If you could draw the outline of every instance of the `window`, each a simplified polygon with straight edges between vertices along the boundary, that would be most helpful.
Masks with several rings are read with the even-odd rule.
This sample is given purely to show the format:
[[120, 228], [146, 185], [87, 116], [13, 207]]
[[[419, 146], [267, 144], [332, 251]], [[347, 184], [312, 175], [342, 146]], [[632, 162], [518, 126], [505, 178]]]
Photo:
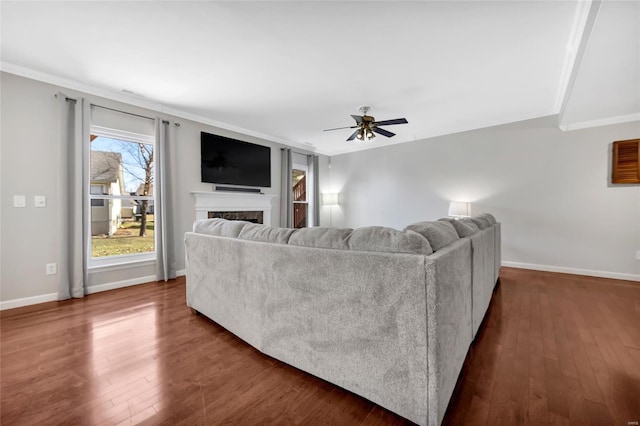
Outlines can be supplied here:
[[307, 177], [308, 173], [308, 167], [294, 163], [292, 172], [293, 194], [293, 224], [294, 228], [303, 228], [308, 226], [308, 212], [309, 208], [308, 197], [308, 181]]
[[139, 134], [91, 125], [90, 148], [89, 196], [91, 201], [90, 223], [91, 259], [88, 266], [92, 267], [139, 260], [150, 260], [155, 258], [154, 212], [155, 202], [153, 183], [155, 179], [154, 154], [154, 136]]
[[[93, 195], [101, 195], [105, 194], [104, 190], [102, 185], [90, 185], [90, 194]], [[104, 207], [104, 199], [93, 199], [92, 197], [91, 202], [91, 206], [94, 207]]]

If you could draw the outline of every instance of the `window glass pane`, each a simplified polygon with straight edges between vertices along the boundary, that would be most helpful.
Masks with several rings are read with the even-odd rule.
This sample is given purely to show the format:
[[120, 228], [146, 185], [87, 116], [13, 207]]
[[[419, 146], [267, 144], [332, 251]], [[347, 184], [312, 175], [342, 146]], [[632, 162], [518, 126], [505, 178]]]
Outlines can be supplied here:
[[[95, 195], [105, 195], [104, 189], [103, 185], [91, 185], [90, 188], [90, 194]], [[103, 207], [104, 205], [104, 199], [91, 199], [91, 206], [94, 207]]]
[[[154, 228], [153, 201], [140, 201], [124, 199], [99, 199], [94, 201], [102, 202], [103, 206], [94, 206], [92, 201], [91, 216], [91, 239], [92, 257], [96, 258], [110, 256], [154, 252]], [[144, 206], [147, 214], [142, 214]], [[144, 232], [140, 233], [142, 228]]]
[[144, 195], [153, 196], [154, 166], [154, 146], [150, 144], [131, 142], [99, 136], [91, 135], [90, 183], [93, 191], [93, 187], [102, 186], [102, 194], [113, 195]]
[[[90, 194], [95, 195], [142, 195], [153, 196], [154, 164], [154, 148], [152, 144], [133, 142], [99, 136], [91, 135], [90, 177]], [[154, 204], [152, 200], [106, 199], [91, 199], [91, 235], [92, 257], [96, 258], [112, 256], [154, 252]]]

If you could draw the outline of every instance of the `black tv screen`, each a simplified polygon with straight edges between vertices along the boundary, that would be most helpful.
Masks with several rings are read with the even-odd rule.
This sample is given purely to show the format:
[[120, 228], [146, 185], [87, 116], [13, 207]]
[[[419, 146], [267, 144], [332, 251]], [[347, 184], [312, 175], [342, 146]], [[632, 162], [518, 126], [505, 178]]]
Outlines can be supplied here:
[[271, 151], [270, 147], [250, 143], [212, 134], [201, 132], [201, 174], [202, 182], [222, 184], [263, 187], [271, 187]]

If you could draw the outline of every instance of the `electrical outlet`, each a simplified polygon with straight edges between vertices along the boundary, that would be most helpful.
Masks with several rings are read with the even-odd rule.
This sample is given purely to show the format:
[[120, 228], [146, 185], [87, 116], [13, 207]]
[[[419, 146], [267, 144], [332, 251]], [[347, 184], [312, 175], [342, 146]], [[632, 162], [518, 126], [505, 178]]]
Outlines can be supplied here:
[[46, 207], [46, 196], [41, 195], [37, 195], [35, 196], [34, 197], [34, 207], [41, 208]]
[[637, 250], [636, 253], [636, 260], [640, 260], [640, 250]]
[[53, 275], [57, 274], [57, 264], [55, 263], [49, 263], [51, 264], [46, 264], [46, 274], [49, 275]]

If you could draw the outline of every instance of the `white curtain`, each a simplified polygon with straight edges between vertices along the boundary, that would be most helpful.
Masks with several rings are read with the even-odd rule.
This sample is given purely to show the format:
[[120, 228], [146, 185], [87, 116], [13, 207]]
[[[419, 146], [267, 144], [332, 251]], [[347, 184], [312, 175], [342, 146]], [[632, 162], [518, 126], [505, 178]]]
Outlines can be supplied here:
[[156, 274], [158, 282], [176, 278], [176, 266], [174, 232], [174, 210], [175, 200], [174, 196], [175, 180], [175, 171], [174, 162], [175, 156], [173, 152], [174, 129], [168, 122], [156, 117], [156, 183], [154, 187], [156, 202], [159, 208], [155, 210], [156, 258]]
[[59, 235], [58, 300], [84, 297], [87, 280], [87, 272], [88, 240], [84, 231], [84, 223], [89, 223], [84, 216], [89, 210], [83, 206], [89, 203], [88, 195], [88, 171], [83, 158], [88, 158], [89, 120], [89, 103], [82, 98], [76, 100], [70, 99], [63, 93], [57, 93], [57, 98], [59, 114], [59, 165], [57, 181], [60, 205], [57, 219]]
[[290, 148], [283, 148], [281, 151], [281, 169], [282, 173], [281, 180], [280, 226], [289, 228], [293, 227], [293, 222], [292, 183], [292, 153]]
[[311, 180], [311, 196], [309, 200], [311, 207], [309, 212], [311, 221], [310, 220], [310, 225], [315, 227], [320, 225], [320, 201], [319, 178], [319, 159], [318, 155], [308, 155], [308, 167]]

